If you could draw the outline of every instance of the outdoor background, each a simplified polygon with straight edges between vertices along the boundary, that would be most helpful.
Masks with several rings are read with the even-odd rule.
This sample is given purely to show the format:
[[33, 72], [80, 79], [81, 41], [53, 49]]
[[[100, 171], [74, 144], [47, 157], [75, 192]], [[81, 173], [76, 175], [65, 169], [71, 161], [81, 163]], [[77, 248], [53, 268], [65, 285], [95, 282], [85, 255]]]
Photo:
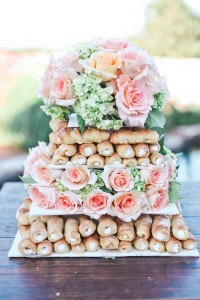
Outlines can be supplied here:
[[110, 37], [128, 38], [140, 46], [145, 48], [154, 56], [161, 74], [166, 76], [170, 93], [169, 102], [165, 110], [167, 120], [166, 133], [166, 144], [176, 152], [183, 152], [180, 162], [180, 180], [200, 180], [200, 39], [200, 0], [95, 0], [75, 0], [71, 1], [61, 0], [20, 0], [16, 1], [8, 0], [1, 2], [0, 17], [0, 186], [4, 180], [16, 180], [18, 173], [22, 172], [22, 165], [27, 153], [27, 149], [36, 145], [38, 140], [47, 141], [49, 132], [48, 119], [40, 109], [41, 101], [35, 98], [39, 80], [49, 60], [49, 55], [62, 53], [73, 44], [89, 40], [99, 36]]

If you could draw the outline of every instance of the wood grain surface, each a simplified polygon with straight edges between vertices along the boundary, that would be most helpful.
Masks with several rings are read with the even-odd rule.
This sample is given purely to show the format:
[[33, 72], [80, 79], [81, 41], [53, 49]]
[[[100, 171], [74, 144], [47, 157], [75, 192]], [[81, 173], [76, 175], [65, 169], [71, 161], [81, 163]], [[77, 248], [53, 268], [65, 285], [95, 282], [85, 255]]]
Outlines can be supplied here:
[[[8, 258], [7, 254], [17, 230], [17, 223], [15, 217], [17, 208], [21, 203], [23, 198], [26, 194], [24, 189], [22, 183], [6, 183], [1, 190], [0, 199], [0, 299], [25, 299], [30, 300], [45, 299], [85, 299], [90, 300], [107, 299], [111, 299], [115, 300], [120, 299], [200, 299], [200, 262], [199, 258], [152, 257], [139, 258], [135, 257], [111, 259], [95, 258], [40, 258], [36, 259], [20, 258]], [[200, 242], [200, 182], [188, 182], [183, 184], [183, 194], [185, 198], [182, 202], [183, 213], [191, 230], [196, 236]]]

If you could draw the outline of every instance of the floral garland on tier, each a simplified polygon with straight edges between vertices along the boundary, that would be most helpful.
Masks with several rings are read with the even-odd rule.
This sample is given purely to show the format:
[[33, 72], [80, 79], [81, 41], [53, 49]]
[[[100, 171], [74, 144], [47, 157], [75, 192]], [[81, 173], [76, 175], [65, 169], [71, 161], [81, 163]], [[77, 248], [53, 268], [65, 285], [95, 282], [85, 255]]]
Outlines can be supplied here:
[[161, 77], [153, 60], [146, 51], [137, 47], [126, 40], [114, 39], [97, 39], [86, 44], [75, 46], [74, 50], [61, 57], [57, 58], [52, 57], [41, 81], [38, 92], [38, 97], [42, 98], [45, 104], [42, 108], [44, 112], [54, 118], [69, 120], [71, 114], [76, 112], [80, 129], [83, 130], [84, 126], [92, 126], [106, 130], [113, 129], [117, 130], [126, 125], [131, 127], [144, 126], [148, 128], [157, 127], [163, 127], [165, 123], [165, 119], [161, 111], [165, 104], [168, 93], [165, 81], [163, 77]]
[[67, 214], [82, 213], [89, 215], [94, 218], [98, 218], [103, 214], [109, 214], [113, 216], [117, 216], [126, 221], [135, 220], [144, 210], [160, 210], [167, 206], [170, 202], [175, 202], [179, 200], [177, 196], [178, 188], [178, 182], [176, 182], [176, 160], [171, 153], [164, 156], [165, 160], [163, 164], [158, 166], [150, 164], [148, 167], [126, 167], [122, 164], [106, 165], [103, 170], [97, 169], [89, 169], [85, 166], [81, 165], [74, 165], [68, 161], [63, 169], [55, 169], [55, 166], [51, 165], [51, 158], [48, 152], [48, 146], [44, 143], [39, 143], [39, 145], [31, 150], [24, 164], [24, 174], [21, 179], [26, 184], [30, 197], [37, 206], [47, 209], [52, 208], [56, 208], [60, 210], [65, 210]]

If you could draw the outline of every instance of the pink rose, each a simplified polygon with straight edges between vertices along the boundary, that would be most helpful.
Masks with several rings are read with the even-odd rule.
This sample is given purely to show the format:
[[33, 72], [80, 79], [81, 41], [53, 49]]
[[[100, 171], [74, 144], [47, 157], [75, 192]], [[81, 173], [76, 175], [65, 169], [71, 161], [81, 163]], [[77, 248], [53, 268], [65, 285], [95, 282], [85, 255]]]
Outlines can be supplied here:
[[150, 206], [152, 210], [161, 210], [167, 206], [169, 202], [168, 188], [161, 188], [154, 186], [149, 186], [146, 191], [146, 196]]
[[131, 219], [135, 220], [139, 217], [142, 212], [142, 207], [144, 207], [147, 203], [146, 197], [145, 197], [144, 193], [142, 193], [135, 191], [130, 191], [132, 192], [127, 192], [117, 193], [117, 194], [113, 196], [112, 209], [114, 215], [127, 222], [131, 221]]
[[82, 72], [83, 69], [79, 63], [79, 55], [77, 51], [73, 51], [75, 52], [69, 52], [65, 55], [57, 59], [56, 67], [59, 69], [64, 69], [64, 70], [68, 69], [72, 69], [76, 71], [77, 72]]
[[144, 80], [146, 83], [149, 89], [153, 95], [158, 93], [164, 91], [168, 93], [167, 89], [167, 85], [165, 77], [161, 77], [155, 64], [153, 63], [149, 68], [148, 72], [144, 78]]
[[79, 190], [83, 188], [89, 183], [90, 179], [90, 173], [88, 169], [84, 166], [76, 166], [71, 164], [69, 165], [68, 163], [66, 170], [62, 173], [61, 177], [61, 181], [64, 186], [71, 190]]
[[86, 201], [84, 201], [83, 208], [83, 212], [88, 215], [90, 215], [94, 218], [98, 219], [101, 215], [108, 213], [109, 213], [112, 201], [112, 197], [111, 194], [107, 193], [104, 192], [99, 189], [91, 192], [87, 197]]
[[118, 84], [118, 88], [119, 90], [116, 94], [116, 104], [118, 108], [118, 112], [119, 116], [122, 120], [127, 121], [127, 119], [132, 126], [143, 126], [147, 118], [149, 112], [154, 102], [154, 99], [152, 95], [143, 81], [138, 81], [130, 80], [129, 76], [124, 75], [120, 75], [119, 79], [117, 80]]
[[162, 166], [152, 165], [151, 164], [147, 167], [142, 167], [140, 171], [140, 175], [142, 180], [144, 180], [146, 185], [151, 184], [149, 185], [154, 185], [158, 187], [162, 187], [166, 185], [169, 178], [168, 168], [166, 166]]
[[38, 206], [42, 208], [48, 209], [53, 207], [56, 199], [55, 190], [55, 188], [54, 187], [46, 186], [47, 187], [35, 185], [31, 187], [28, 189], [29, 196], [34, 203]]
[[70, 191], [67, 191], [63, 193], [58, 193], [56, 197], [55, 207], [60, 210], [65, 210], [68, 212], [72, 214], [81, 211], [82, 207], [82, 202], [80, 196]]
[[[52, 170], [48, 165], [47, 163], [41, 160], [38, 160], [38, 161], [34, 163], [31, 169], [31, 177], [38, 183], [42, 185], [51, 185], [56, 179], [56, 170]], [[57, 171], [59, 171], [58, 169]]]
[[40, 79], [40, 83], [39, 88], [37, 92], [37, 96], [38, 98], [42, 97], [40, 98], [46, 98], [44, 99], [48, 98], [48, 97], [50, 93], [52, 78], [52, 74], [47, 70], [46, 70], [41, 80]]
[[168, 178], [170, 182], [171, 180], [171, 179], [177, 176], [177, 162], [175, 158], [174, 159], [169, 155], [168, 154], [164, 156], [164, 157], [166, 164], [166, 168], [168, 168]]
[[102, 178], [107, 188], [111, 190], [112, 189], [118, 192], [123, 191], [130, 191], [132, 188], [133, 190], [134, 184], [133, 179], [129, 169], [125, 168], [125, 166], [123, 165], [106, 165], [102, 174]]
[[107, 39], [103, 39], [100, 41], [98, 47], [99, 45], [100, 49], [112, 51], [117, 51], [128, 47], [128, 41], [126, 40], [115, 38], [111, 38]]

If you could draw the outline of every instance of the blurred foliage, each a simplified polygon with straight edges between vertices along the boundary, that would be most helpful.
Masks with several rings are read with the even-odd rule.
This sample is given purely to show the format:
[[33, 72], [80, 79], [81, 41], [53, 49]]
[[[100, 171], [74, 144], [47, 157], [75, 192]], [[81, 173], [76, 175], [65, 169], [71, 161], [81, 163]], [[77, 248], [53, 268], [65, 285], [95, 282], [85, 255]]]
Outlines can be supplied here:
[[139, 37], [131, 37], [131, 40], [138, 45], [146, 49], [152, 55], [161, 56], [182, 57], [180, 56], [191, 57], [200, 57], [200, 16], [194, 15], [184, 2], [183, 0], [166, 0], [162, 1], [158, 0], [154, 0], [148, 7], [146, 11], [146, 23], [143, 32], [139, 34]]

